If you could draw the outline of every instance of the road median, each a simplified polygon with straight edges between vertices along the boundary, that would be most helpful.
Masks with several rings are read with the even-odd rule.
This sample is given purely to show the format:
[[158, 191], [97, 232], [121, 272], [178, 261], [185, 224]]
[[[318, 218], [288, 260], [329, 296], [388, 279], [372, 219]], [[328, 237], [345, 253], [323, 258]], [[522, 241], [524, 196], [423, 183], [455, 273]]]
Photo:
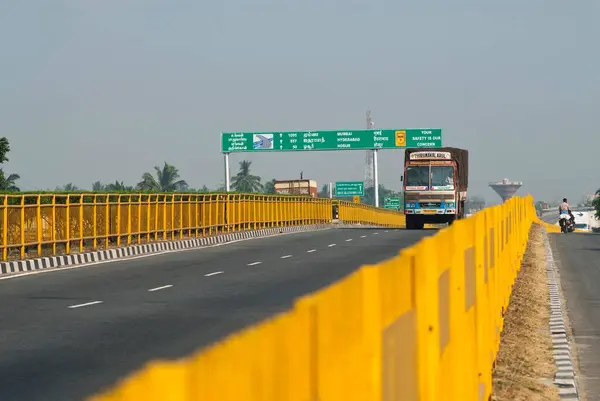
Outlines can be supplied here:
[[531, 229], [530, 236], [520, 272], [515, 283], [505, 317], [499, 352], [493, 378], [494, 391], [492, 401], [516, 401], [520, 400], [535, 401], [560, 401], [560, 395], [553, 382], [556, 371], [553, 355], [552, 339], [549, 329], [549, 294], [546, 270], [546, 251], [542, 225], [534, 224]]

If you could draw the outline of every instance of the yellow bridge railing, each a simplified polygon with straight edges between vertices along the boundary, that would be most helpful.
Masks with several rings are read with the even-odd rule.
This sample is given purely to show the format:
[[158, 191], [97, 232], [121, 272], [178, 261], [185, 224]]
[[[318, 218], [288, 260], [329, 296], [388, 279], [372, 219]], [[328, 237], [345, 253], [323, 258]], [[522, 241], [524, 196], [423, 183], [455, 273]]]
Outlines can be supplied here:
[[89, 194], [72, 194], [0, 195], [0, 240], [1, 260], [16, 259], [82, 252], [156, 241], [215, 235], [229, 232], [287, 226], [321, 224], [332, 221], [332, 205], [337, 205], [339, 218], [347, 223], [373, 224], [394, 227], [403, 227], [405, 223], [404, 214], [360, 204], [297, 196], [279, 196], [247, 194]]
[[219, 343], [181, 360], [150, 363], [147, 367], [125, 379], [115, 388], [92, 398], [96, 401], [154, 400], [251, 401], [277, 400], [364, 401], [372, 400], [471, 401], [488, 400], [492, 390], [492, 372], [499, 346], [504, 314], [527, 244], [530, 227], [537, 220], [532, 198], [513, 198], [504, 204], [486, 209], [467, 219], [459, 221], [392, 258], [377, 265], [366, 266], [327, 288], [299, 299], [291, 310], [230, 336]]

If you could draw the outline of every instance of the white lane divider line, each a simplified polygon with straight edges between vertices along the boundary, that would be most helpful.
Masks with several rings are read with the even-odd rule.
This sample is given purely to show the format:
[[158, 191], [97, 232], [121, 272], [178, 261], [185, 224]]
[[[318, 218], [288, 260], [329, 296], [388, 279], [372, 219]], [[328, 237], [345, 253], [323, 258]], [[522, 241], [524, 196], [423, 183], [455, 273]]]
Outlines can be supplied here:
[[248, 266], [253, 266], [263, 263], [259, 261], [255, 262], [253, 262], [248, 264]]
[[378, 235], [380, 233], [376, 232], [374, 233], [372, 234], [374, 235]]
[[386, 233], [387, 233], [390, 231], [388, 230], [383, 231]]
[[351, 239], [346, 239], [346, 242], [349, 242], [353, 240], [354, 239], [349, 238]]
[[214, 272], [206, 274], [205, 273], [205, 277], [208, 277], [220, 274], [222, 274], [225, 272], [221, 271], [216, 271], [218, 272]]
[[312, 253], [316, 251], [316, 249], [313, 249], [305, 251], [308, 253]]
[[367, 236], [366, 235], [362, 235], [361, 238], [366, 238]]
[[73, 308], [71, 309], [77, 308], [89, 306], [102, 303], [102, 301], [95, 301], [91, 302], [81, 304], [73, 305], [72, 305], [67, 308]]
[[173, 287], [173, 285], [166, 285], [164, 286], [158, 287], [150, 289], [147, 291], [152, 292], [157, 291], [168, 288]]
[[291, 255], [283, 255], [285, 256], [281, 256], [281, 259], [291, 258], [293, 256]]
[[332, 247], [336, 246], [335, 242], [334, 244], [329, 244], [328, 247]]

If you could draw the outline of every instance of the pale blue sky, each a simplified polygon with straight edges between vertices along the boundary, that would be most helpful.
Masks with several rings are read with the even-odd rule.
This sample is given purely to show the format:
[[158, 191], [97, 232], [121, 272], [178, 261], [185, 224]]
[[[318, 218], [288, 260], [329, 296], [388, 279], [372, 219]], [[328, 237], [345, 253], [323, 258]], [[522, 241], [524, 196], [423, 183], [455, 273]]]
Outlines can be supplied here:
[[[23, 189], [53, 188], [70, 182], [88, 188], [95, 180], [137, 183], [142, 173], [165, 161], [176, 165], [190, 185], [216, 187], [223, 179], [218, 132], [311, 129], [364, 128], [365, 110], [371, 107], [377, 128], [443, 127], [446, 145], [466, 147], [471, 151], [471, 193], [495, 202], [497, 197], [486, 183], [506, 177], [526, 182], [519, 194], [530, 193], [539, 198], [567, 196], [576, 200], [600, 186], [596, 160], [600, 142], [596, 125], [600, 100], [600, 2], [591, 0], [566, 1], [546, 0], [454, 0], [417, 2], [396, 0], [301, 0], [215, 1], [137, 0], [0, 0], [0, 121], [13, 149], [7, 171], [21, 173]], [[232, 156], [233, 167], [244, 158], [252, 159], [255, 172], [265, 179], [297, 178], [300, 171], [321, 183], [338, 180], [361, 180], [364, 176], [364, 152], [293, 153]], [[380, 152], [381, 183], [398, 189], [404, 152]], [[560, 157], [563, 143], [573, 143], [578, 151]]]

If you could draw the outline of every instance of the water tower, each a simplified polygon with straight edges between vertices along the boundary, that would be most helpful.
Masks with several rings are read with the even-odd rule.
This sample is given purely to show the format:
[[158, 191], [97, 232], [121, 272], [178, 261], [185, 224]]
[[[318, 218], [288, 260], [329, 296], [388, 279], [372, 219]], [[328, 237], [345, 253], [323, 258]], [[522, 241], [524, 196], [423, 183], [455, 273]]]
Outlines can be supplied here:
[[519, 189], [524, 183], [520, 181], [511, 181], [506, 178], [501, 181], [495, 182], [490, 183], [489, 186], [501, 197], [503, 201], [510, 199]]

